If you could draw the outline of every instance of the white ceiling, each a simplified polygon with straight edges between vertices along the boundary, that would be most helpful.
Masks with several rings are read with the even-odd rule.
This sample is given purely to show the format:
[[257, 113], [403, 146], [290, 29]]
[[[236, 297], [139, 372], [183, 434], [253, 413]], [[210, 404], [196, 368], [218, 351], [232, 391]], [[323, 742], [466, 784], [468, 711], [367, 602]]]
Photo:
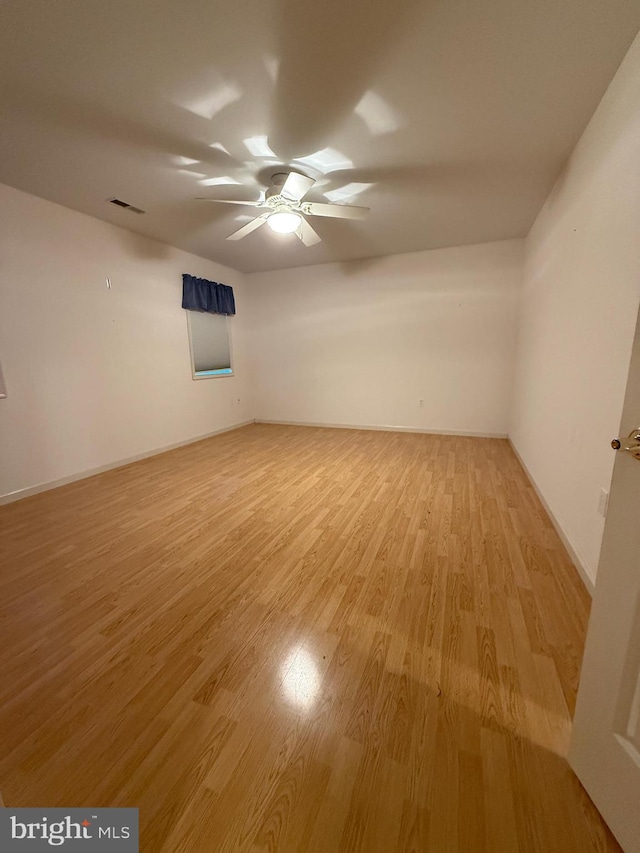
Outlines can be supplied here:
[[[640, 26], [639, 0], [234, 0], [4, 0], [0, 14], [0, 92], [4, 115], [0, 136], [0, 181], [247, 272], [524, 236]], [[255, 199], [279, 164], [288, 164], [319, 179], [306, 200], [337, 200], [371, 207], [368, 221], [312, 220], [324, 242], [306, 249], [294, 235], [278, 236], [263, 228], [237, 243], [224, 240], [253, 211], [239, 207], [196, 202], [195, 195]], [[106, 203], [114, 195], [147, 211], [140, 216]]]

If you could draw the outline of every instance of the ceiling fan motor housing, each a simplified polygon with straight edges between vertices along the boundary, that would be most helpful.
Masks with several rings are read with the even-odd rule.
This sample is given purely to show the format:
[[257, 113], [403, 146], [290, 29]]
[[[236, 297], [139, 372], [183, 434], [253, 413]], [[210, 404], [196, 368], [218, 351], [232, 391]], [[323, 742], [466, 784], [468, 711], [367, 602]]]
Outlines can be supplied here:
[[292, 200], [281, 196], [280, 192], [289, 174], [285, 172], [272, 174], [272, 185], [265, 191], [265, 201], [271, 209], [275, 209], [279, 206], [290, 208], [292, 205]]

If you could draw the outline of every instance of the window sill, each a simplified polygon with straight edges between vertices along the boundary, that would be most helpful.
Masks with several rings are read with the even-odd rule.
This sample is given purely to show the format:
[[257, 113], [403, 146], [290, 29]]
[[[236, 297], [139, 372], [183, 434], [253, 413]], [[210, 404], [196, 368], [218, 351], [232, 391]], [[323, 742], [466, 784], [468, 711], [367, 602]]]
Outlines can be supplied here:
[[223, 369], [204, 371], [197, 372], [192, 374], [192, 378], [195, 380], [200, 379], [206, 379], [224, 377], [233, 376], [233, 368], [224, 368]]

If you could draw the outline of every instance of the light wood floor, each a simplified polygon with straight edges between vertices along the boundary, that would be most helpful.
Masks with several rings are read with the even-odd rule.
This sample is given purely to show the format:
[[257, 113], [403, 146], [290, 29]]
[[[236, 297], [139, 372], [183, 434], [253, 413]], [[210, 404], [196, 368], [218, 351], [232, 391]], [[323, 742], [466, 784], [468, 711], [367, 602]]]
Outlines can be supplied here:
[[254, 425], [0, 508], [2, 559], [0, 586], [0, 789], [8, 806], [138, 806], [144, 853], [268, 851], [392, 853], [396, 851], [578, 853], [619, 850], [565, 760], [590, 600], [506, 440]]

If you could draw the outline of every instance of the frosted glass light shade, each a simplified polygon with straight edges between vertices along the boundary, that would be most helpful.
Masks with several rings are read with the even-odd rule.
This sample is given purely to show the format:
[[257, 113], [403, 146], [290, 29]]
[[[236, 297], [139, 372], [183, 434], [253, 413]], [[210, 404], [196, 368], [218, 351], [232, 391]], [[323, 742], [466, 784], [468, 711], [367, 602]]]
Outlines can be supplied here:
[[301, 222], [301, 218], [299, 214], [288, 212], [277, 212], [268, 217], [267, 223], [273, 232], [284, 234], [292, 233], [298, 228]]

